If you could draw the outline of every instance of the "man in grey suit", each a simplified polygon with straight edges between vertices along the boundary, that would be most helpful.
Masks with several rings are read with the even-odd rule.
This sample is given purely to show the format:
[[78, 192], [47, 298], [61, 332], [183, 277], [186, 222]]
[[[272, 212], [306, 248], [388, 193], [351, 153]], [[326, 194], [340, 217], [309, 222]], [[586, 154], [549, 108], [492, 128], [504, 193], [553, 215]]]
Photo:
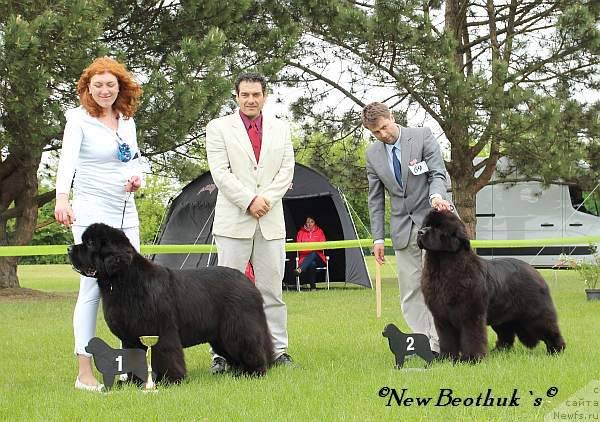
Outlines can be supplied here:
[[380, 264], [384, 263], [385, 190], [389, 194], [391, 206], [390, 231], [396, 258], [400, 293], [401, 310], [407, 323], [413, 332], [426, 334], [429, 338], [432, 351], [439, 353], [439, 343], [432, 316], [424, 302], [420, 282], [422, 266], [422, 254], [416, 243], [416, 233], [422, 224], [425, 216], [433, 207], [439, 210], [453, 210], [453, 206], [445, 199], [446, 189], [446, 171], [439, 147], [429, 128], [404, 128], [395, 123], [393, 115], [385, 104], [374, 102], [363, 108], [362, 123], [379, 141], [370, 146], [366, 152], [366, 165], [369, 187], [368, 201], [371, 229], [374, 241], [374, 253], [376, 261]]

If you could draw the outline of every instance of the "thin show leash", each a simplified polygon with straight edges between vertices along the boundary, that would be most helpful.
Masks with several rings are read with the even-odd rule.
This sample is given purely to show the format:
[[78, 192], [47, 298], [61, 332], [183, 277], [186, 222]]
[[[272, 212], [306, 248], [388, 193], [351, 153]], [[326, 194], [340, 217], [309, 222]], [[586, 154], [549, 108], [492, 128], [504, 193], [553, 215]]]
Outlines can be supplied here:
[[[116, 133], [118, 150], [117, 148], [117, 159], [123, 163], [128, 163], [132, 160], [139, 158], [139, 154], [137, 151], [132, 158], [132, 153], [129, 144], [125, 142], [117, 132]], [[122, 216], [120, 227], [121, 231], [123, 231], [124, 216], [125, 214], [127, 203], [131, 197], [132, 191], [129, 191], [124, 201]]]
[[124, 201], [123, 209], [122, 213], [122, 217], [120, 226], [120, 230], [123, 231], [124, 216], [125, 214], [127, 202], [128, 202], [131, 196], [132, 192], [130, 191], [129, 191]]

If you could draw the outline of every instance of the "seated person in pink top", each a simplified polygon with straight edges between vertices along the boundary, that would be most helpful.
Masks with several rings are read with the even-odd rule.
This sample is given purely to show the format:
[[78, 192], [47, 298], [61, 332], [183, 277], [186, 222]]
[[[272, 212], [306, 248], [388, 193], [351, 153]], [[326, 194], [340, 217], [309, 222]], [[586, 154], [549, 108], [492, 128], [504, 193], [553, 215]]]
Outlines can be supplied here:
[[[311, 290], [316, 290], [316, 268], [324, 266], [326, 258], [322, 249], [318, 251], [299, 251], [299, 256], [298, 267], [295, 271], [297, 275], [302, 273], [306, 273], [309, 281]], [[298, 231], [296, 238], [296, 242], [323, 242], [327, 240], [322, 229], [316, 225], [315, 219], [311, 216], [307, 216], [305, 223]]]

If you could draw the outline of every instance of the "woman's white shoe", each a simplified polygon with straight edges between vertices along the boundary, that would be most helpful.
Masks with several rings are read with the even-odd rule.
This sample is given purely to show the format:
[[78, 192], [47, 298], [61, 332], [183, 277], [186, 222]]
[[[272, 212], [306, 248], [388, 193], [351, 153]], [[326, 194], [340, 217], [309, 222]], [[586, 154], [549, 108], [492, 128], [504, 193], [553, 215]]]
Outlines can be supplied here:
[[80, 381], [78, 377], [77, 378], [75, 382], [75, 389], [94, 392], [103, 392], [104, 390], [104, 386], [103, 384], [91, 385], [85, 384]]

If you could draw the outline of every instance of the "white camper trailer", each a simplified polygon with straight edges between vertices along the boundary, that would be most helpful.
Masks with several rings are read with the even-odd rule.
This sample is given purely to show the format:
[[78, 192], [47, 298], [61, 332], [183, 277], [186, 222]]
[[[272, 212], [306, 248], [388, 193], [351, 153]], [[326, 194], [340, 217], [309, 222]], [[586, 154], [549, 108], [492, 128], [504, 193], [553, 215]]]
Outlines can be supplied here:
[[[553, 238], [565, 238], [583, 236], [600, 236], [600, 219], [598, 209], [588, 211], [582, 204], [583, 198], [579, 189], [571, 186], [555, 184], [545, 187], [540, 182], [530, 181], [514, 181], [519, 179], [518, 175], [511, 174], [507, 179], [513, 181], [499, 183], [495, 174], [493, 179], [497, 182], [488, 185], [477, 194], [476, 203], [477, 226], [476, 231], [478, 240], [501, 240]], [[485, 257], [513, 256], [539, 267], [551, 267], [558, 264], [561, 253], [580, 259], [590, 258], [593, 251], [589, 244], [578, 244], [559, 246], [478, 249], [478, 254]], [[498, 169], [502, 170], [507, 168], [507, 162], [500, 160]]]

